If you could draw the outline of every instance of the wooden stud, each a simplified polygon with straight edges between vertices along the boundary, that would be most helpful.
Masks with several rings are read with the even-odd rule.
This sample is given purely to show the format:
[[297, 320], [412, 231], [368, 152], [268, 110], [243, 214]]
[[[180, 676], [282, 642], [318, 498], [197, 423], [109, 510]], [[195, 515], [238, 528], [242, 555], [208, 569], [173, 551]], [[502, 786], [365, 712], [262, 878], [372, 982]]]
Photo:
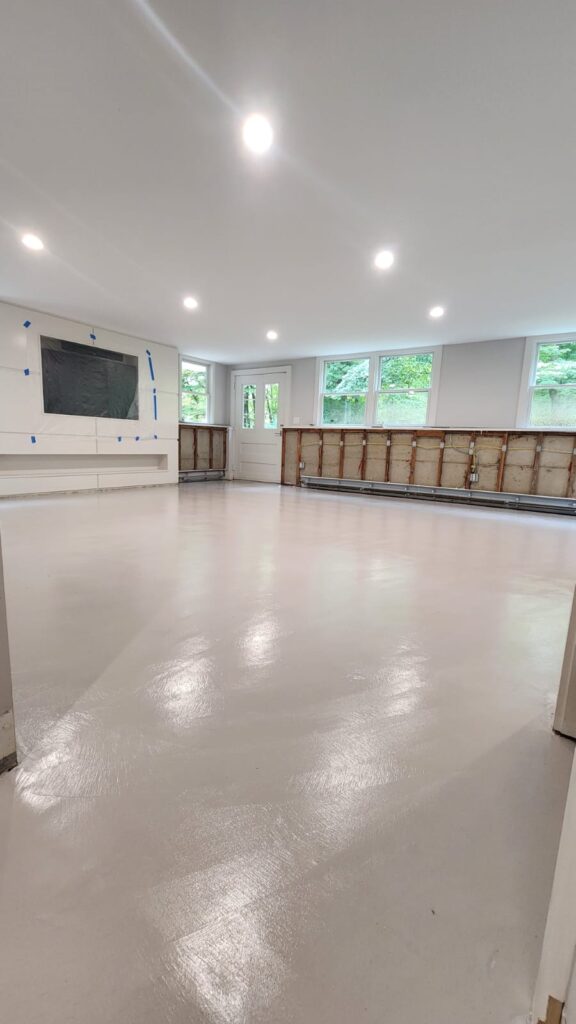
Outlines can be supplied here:
[[412, 448], [411, 453], [409, 475], [409, 479], [408, 483], [413, 485], [414, 479], [416, 462], [417, 448], [417, 435], [414, 431], [411, 436], [412, 436]]
[[554, 997], [550, 996], [548, 1000], [546, 1020], [542, 1021], [539, 1021], [539, 1024], [561, 1024], [564, 1004]]
[[324, 439], [324, 431], [320, 429], [319, 434], [319, 444], [318, 467], [318, 476], [322, 478], [323, 470], [323, 461]]
[[575, 453], [576, 449], [576, 437], [573, 438], [572, 454], [568, 469], [568, 479], [566, 491], [566, 497], [572, 497], [571, 493], [573, 488], [574, 475], [576, 471], [576, 457]]
[[502, 488], [509, 442], [509, 434], [505, 433], [502, 437], [502, 448], [498, 465], [496, 489], [498, 492], [502, 492]]
[[194, 448], [193, 446], [194, 454], [194, 470], [198, 469], [197, 468], [197, 426], [193, 428], [193, 438]]
[[443, 432], [441, 440], [441, 445], [439, 451], [439, 455], [437, 467], [436, 482], [436, 486], [439, 487], [441, 486], [441, 481], [442, 477], [444, 456], [446, 439], [446, 432]]
[[360, 479], [363, 480], [365, 479], [366, 464], [367, 456], [367, 432], [368, 431], [364, 430], [362, 440], [362, 456], [360, 466]]
[[212, 470], [213, 468], [213, 429], [209, 427], [209, 469]]
[[385, 467], [384, 478], [384, 482], [389, 482], [390, 468], [391, 451], [392, 441], [392, 436], [391, 432], [387, 432], [386, 445]]
[[464, 488], [471, 489], [471, 483], [470, 478], [474, 461], [475, 449], [476, 447], [477, 433], [471, 433], [470, 436], [468, 458], [466, 468], [466, 473], [464, 483]]
[[341, 429], [340, 434], [340, 445], [339, 468], [339, 478], [342, 479], [343, 477], [344, 460], [345, 444], [345, 431]]
[[284, 485], [285, 483], [285, 473], [286, 451], [286, 429], [282, 427], [282, 439], [281, 462], [281, 484]]
[[297, 464], [296, 483], [297, 487], [301, 485], [301, 472], [302, 450], [302, 430], [298, 430], [297, 449]]
[[532, 471], [530, 491], [531, 494], [536, 494], [536, 490], [539, 470], [541, 452], [543, 441], [543, 433], [538, 433], [536, 440], [536, 445], [533, 462]]
[[[228, 433], [228, 429], [224, 427], [223, 434], [223, 469], [226, 473], [227, 465], [227, 451]], [[283, 460], [284, 463], [284, 457]]]

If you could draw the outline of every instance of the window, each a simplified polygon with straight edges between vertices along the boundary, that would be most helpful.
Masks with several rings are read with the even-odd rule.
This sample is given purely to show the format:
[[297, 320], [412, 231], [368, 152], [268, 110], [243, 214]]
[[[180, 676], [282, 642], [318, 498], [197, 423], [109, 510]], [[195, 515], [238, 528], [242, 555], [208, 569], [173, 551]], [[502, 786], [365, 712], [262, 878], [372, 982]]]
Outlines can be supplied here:
[[256, 417], [256, 384], [246, 384], [243, 388], [243, 429], [254, 429]]
[[279, 392], [279, 383], [266, 383], [264, 395], [264, 428], [278, 430], [278, 414]]
[[318, 423], [328, 426], [382, 426], [415, 427], [434, 422], [441, 347], [431, 350], [407, 350], [388, 353], [377, 353], [367, 356], [319, 360], [319, 402]]
[[209, 390], [208, 386], [209, 372], [209, 365], [194, 362], [186, 359], [181, 359], [181, 401], [180, 418], [182, 422], [208, 423], [209, 415]]
[[428, 422], [428, 408], [432, 376], [433, 354], [428, 352], [420, 354], [382, 356], [380, 361], [379, 387], [376, 411], [376, 424], [386, 426], [422, 426]]
[[339, 425], [346, 426], [364, 424], [366, 416], [366, 406], [370, 373], [370, 359], [325, 360], [322, 387], [322, 423], [329, 425]]
[[557, 343], [541, 343], [537, 345], [529, 389], [529, 425], [541, 427], [568, 427], [576, 425], [576, 340]]

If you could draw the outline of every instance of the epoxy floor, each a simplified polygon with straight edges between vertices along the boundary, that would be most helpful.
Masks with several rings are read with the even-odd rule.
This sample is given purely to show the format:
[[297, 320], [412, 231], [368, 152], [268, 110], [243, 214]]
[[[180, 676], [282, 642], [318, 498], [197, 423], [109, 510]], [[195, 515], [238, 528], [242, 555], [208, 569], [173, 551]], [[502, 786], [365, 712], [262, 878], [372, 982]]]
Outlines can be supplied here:
[[0, 1019], [8, 1024], [413, 1024], [503, 1024], [527, 1014], [535, 978], [573, 747], [549, 730], [576, 570], [575, 523], [560, 518], [213, 482], [166, 488], [1, 503], [21, 767], [0, 779]]

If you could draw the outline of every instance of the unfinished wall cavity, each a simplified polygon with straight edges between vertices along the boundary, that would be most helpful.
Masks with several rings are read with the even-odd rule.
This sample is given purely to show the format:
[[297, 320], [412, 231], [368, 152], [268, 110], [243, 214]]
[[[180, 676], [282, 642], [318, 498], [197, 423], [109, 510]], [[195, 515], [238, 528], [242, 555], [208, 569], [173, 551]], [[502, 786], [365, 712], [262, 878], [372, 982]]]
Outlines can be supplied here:
[[227, 439], [228, 431], [226, 427], [218, 427], [207, 425], [194, 425], [180, 424], [179, 433], [179, 466], [180, 472], [206, 471], [211, 470], [225, 472], [227, 460]]
[[284, 428], [282, 482], [298, 486], [303, 476], [457, 489], [570, 498], [576, 498], [576, 433], [568, 431], [472, 431], [428, 429], [406, 430], [401, 429], [315, 428]]

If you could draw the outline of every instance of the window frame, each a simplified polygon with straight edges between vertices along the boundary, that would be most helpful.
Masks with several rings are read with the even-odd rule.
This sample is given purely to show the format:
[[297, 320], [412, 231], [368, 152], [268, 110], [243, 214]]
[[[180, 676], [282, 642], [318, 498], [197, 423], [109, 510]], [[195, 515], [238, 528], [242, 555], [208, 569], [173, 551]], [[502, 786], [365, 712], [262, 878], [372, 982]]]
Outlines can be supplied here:
[[[533, 394], [536, 387], [535, 380], [538, 361], [539, 347], [553, 344], [576, 343], [576, 331], [571, 333], [537, 336], [526, 338], [521, 384], [517, 413], [517, 426], [526, 429], [539, 433], [565, 431], [574, 431], [576, 426], [555, 425], [547, 426], [535, 425], [530, 422]], [[559, 387], [572, 388], [576, 389], [576, 385], [559, 385]]]
[[[325, 429], [412, 429], [424, 429], [435, 424], [438, 400], [438, 394], [443, 345], [427, 345], [415, 347], [387, 349], [371, 352], [338, 354], [318, 357], [316, 361], [315, 424]], [[380, 392], [380, 364], [382, 357], [433, 354], [430, 389], [413, 389], [418, 391], [427, 390], [429, 395], [426, 420], [425, 424], [385, 425], [376, 423], [378, 397]], [[334, 361], [357, 360], [369, 359], [369, 378], [367, 391], [357, 393], [366, 397], [364, 422], [355, 425], [337, 424], [324, 424], [322, 416], [324, 393], [325, 364]]]
[[[213, 421], [212, 411], [213, 407], [213, 363], [204, 359], [197, 358], [190, 355], [180, 354], [179, 361], [179, 422], [188, 425], [210, 425]], [[202, 421], [197, 420], [193, 421], [187, 421], [182, 418], [182, 370], [184, 362], [206, 367], [207, 373], [207, 388], [206, 419]]]

